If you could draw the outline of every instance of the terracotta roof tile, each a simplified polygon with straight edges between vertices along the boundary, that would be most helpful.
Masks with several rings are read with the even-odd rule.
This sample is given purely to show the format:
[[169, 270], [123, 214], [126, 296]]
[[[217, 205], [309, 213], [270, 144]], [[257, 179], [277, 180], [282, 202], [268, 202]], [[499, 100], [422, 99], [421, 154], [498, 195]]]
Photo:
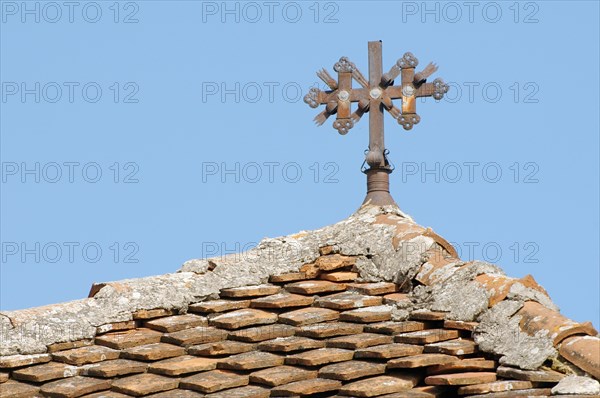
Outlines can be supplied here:
[[470, 354], [477, 352], [477, 346], [472, 340], [464, 339], [460, 339], [449, 340], [441, 342], [429, 344], [425, 346], [424, 351], [426, 353], [439, 353], [460, 356]]
[[419, 378], [412, 375], [397, 375], [387, 376], [379, 376], [349, 383], [344, 385], [340, 390], [340, 394], [356, 397], [367, 397], [380, 396], [386, 394], [392, 394], [408, 390], [415, 386]]
[[303, 280], [308, 278], [305, 272], [297, 272], [295, 273], [286, 273], [278, 275], [273, 275], [268, 279], [272, 283], [283, 283], [296, 281]]
[[409, 304], [412, 302], [411, 301], [408, 294], [404, 293], [390, 293], [392, 294], [387, 294], [383, 296], [383, 303], [386, 304]]
[[208, 313], [218, 313], [233, 310], [247, 308], [250, 306], [250, 300], [210, 300], [212, 301], [207, 301], [193, 304], [189, 306], [189, 312]]
[[518, 280], [518, 282], [526, 287], [531, 288], [540, 292], [547, 296], [548, 296], [548, 294], [546, 290], [540, 285], [537, 282], [532, 275], [529, 274]]
[[388, 368], [392, 369], [399, 368], [414, 368], [430, 366], [435, 365], [439, 365], [448, 364], [454, 362], [459, 361], [459, 358], [452, 356], [444, 354], [421, 354], [419, 355], [409, 356], [390, 360], [387, 364]]
[[112, 381], [110, 380], [99, 379], [87, 377], [76, 376], [47, 383], [42, 386], [41, 391], [44, 395], [49, 397], [72, 398], [99, 391], [107, 390], [111, 388]]
[[249, 382], [249, 375], [241, 375], [233, 372], [221, 370], [212, 370], [214, 371], [205, 372], [193, 375], [180, 380], [180, 387], [186, 389], [197, 391], [207, 394], [212, 393], [226, 389], [247, 385]]
[[359, 334], [337, 337], [330, 339], [326, 341], [326, 346], [329, 347], [342, 348], [356, 350], [356, 349], [379, 345], [392, 343], [393, 339], [391, 336], [371, 333], [363, 333]]
[[77, 367], [65, 364], [63, 363], [51, 362], [43, 364], [31, 366], [19, 369], [12, 372], [12, 377], [17, 380], [34, 382], [39, 383], [77, 375], [79, 372]]
[[444, 397], [441, 395], [434, 395], [434, 394], [418, 390], [417, 388], [413, 388], [413, 389], [406, 391], [389, 394], [379, 396], [378, 398], [431, 398]]
[[0, 393], [2, 398], [35, 398], [38, 393], [40, 389], [39, 387], [11, 380], [1, 384]]
[[511, 288], [515, 283], [519, 283], [526, 287], [536, 290], [547, 296], [547, 292], [537, 283], [531, 275], [528, 275], [520, 279], [512, 278], [503, 275], [491, 274], [481, 274], [474, 278], [478, 282], [489, 291], [489, 306], [492, 307], [507, 297]]
[[185, 350], [181, 347], [175, 345], [164, 343], [156, 343], [135, 347], [122, 351], [121, 357], [134, 360], [151, 361], [160, 360], [173, 357], [177, 357], [185, 354]]
[[13, 368], [31, 365], [49, 362], [51, 360], [51, 356], [48, 354], [34, 354], [30, 355], [16, 355], [0, 357], [0, 368]]
[[187, 314], [185, 315], [179, 315], [162, 318], [160, 318], [145, 322], [144, 326], [162, 332], [170, 333], [199, 326], [208, 326], [207, 318], [191, 314]]
[[413, 311], [410, 316], [411, 320], [430, 321], [440, 321], [444, 320], [446, 316], [446, 312], [430, 311]]
[[[136, 328], [137, 322], [133, 320], [129, 321], [109, 323], [101, 325], [96, 328], [96, 335], [99, 335], [110, 332], [119, 331], [130, 330]], [[77, 347], [72, 347], [75, 348]]]
[[187, 374], [216, 369], [217, 363], [216, 359], [198, 357], [185, 355], [179, 357], [162, 360], [149, 365], [148, 372], [169, 376], [179, 376]]
[[309, 295], [328, 293], [336, 292], [341, 291], [346, 289], [346, 285], [342, 283], [336, 283], [324, 280], [313, 280], [309, 281], [302, 281], [289, 284], [285, 286], [286, 290], [292, 293], [304, 294]]
[[330, 309], [310, 307], [284, 313], [279, 315], [279, 321], [288, 324], [296, 326], [308, 325], [318, 323], [335, 320], [339, 319], [339, 312]]
[[[176, 389], [178, 390], [172, 390], [154, 394], [147, 396], [150, 398], [200, 398], [205, 397], [205, 395], [189, 390]], [[105, 397], [99, 396], [96, 398], [110, 398], [114, 396], [110, 395]], [[129, 397], [124, 395], [119, 395], [118, 398], [124, 398]], [[89, 398], [88, 396], [81, 398]], [[115, 398], [117, 397], [115, 394]]]
[[328, 281], [335, 282], [350, 282], [356, 280], [358, 277], [358, 273], [354, 272], [346, 271], [342, 271], [338, 272], [333, 272], [320, 275], [320, 278]]
[[364, 323], [371, 323], [378, 322], [387, 321], [391, 319], [392, 307], [388, 306], [374, 306], [370, 307], [360, 308], [343, 312], [340, 315], [340, 320], [343, 321], [355, 322]]
[[464, 373], [456, 373], [444, 375], [436, 375], [425, 377], [425, 383], [431, 385], [450, 385], [457, 386], [472, 385], [486, 383], [490, 383], [496, 381], [496, 372], [468, 372]]
[[336, 254], [340, 252], [340, 248], [338, 246], [334, 245], [326, 245], [319, 248], [319, 253], [321, 256], [325, 256], [331, 254]]
[[373, 323], [365, 326], [365, 332], [381, 333], [388, 334], [394, 334], [405, 333], [410, 332], [421, 331], [426, 329], [428, 325], [424, 322], [414, 321], [407, 321], [401, 322], [390, 321], [386, 322]]
[[368, 376], [377, 375], [385, 373], [386, 365], [382, 363], [369, 362], [365, 361], [356, 361], [349, 361], [336, 363], [322, 367], [319, 371], [319, 377], [344, 381], [352, 380]]
[[307, 306], [313, 304], [314, 298], [301, 295], [285, 293], [281, 293], [279, 294], [273, 295], [255, 299], [251, 301], [251, 307], [256, 308], [273, 308], [277, 309], [291, 307], [296, 307]]
[[303, 264], [305, 265], [301, 266], [299, 270], [301, 274], [305, 275], [305, 279], [313, 279], [318, 277], [321, 273], [321, 271], [314, 261], [313, 263]]
[[229, 334], [229, 339], [253, 343], [284, 337], [289, 337], [295, 335], [296, 328], [288, 325], [276, 324], [249, 328], [234, 331]]
[[510, 379], [514, 379], [521, 380], [537, 382], [557, 382], [566, 376], [564, 374], [551, 370], [524, 370], [503, 366], [499, 366], [497, 369], [497, 374], [502, 377]]
[[[523, 390], [500, 392], [483, 394], [474, 395], [470, 395], [469, 398], [521, 398], [526, 397], [528, 398], [538, 396], [543, 397], [547, 397], [551, 395], [551, 388], [535, 388], [531, 389], [527, 389]], [[579, 398], [575, 395], [569, 395], [565, 397], [574, 398]]]
[[481, 274], [474, 278], [478, 282], [489, 291], [489, 304], [490, 308], [506, 298], [512, 285], [516, 280], [512, 278], [503, 275], [487, 274]]
[[532, 301], [526, 301], [523, 306], [517, 313], [521, 318], [520, 325], [522, 329], [530, 335], [534, 335], [541, 330], [547, 330], [550, 336], [553, 340], [554, 345], [557, 345], [567, 337], [577, 334], [586, 334], [594, 336], [599, 334], [590, 323], [580, 324], [564, 317], [558, 312], [547, 308], [538, 302]]
[[458, 261], [457, 259], [446, 255], [446, 253], [442, 250], [432, 249], [427, 252], [430, 256], [427, 262], [422, 265], [414, 279], [420, 283], [426, 285], [431, 285], [435, 280], [436, 271], [437, 271], [445, 267], [454, 267], [454, 264]]
[[289, 352], [321, 348], [325, 347], [325, 342], [321, 340], [316, 340], [305, 337], [295, 336], [275, 339], [263, 342], [258, 345], [258, 349], [265, 351], [280, 352]]
[[220, 294], [222, 297], [241, 298], [263, 296], [267, 296], [275, 294], [280, 292], [281, 288], [280, 286], [273, 285], [269, 285], [265, 284], [265, 285], [248, 286], [225, 289], [221, 290]]
[[[113, 391], [101, 391], [103, 392], [94, 393], [83, 396], [82, 398], [127, 398], [132, 396], [123, 394]], [[168, 397], [169, 398], [198, 398], [196, 397], [189, 397], [171, 396], [173, 397]], [[164, 397], [160, 397], [159, 395], [154, 395], [151, 397], [155, 398], [159, 397], [159, 398], [168, 398], [167, 397], [162, 396]]]
[[95, 363], [107, 360], [116, 359], [120, 357], [120, 352], [110, 348], [102, 346], [91, 346], [87, 347], [83, 347], [70, 350], [57, 352], [52, 354], [54, 360], [72, 365], [79, 366], [86, 364]]
[[443, 373], [465, 372], [476, 371], [482, 371], [495, 370], [497, 364], [492, 360], [487, 360], [483, 358], [466, 358], [459, 361], [447, 364], [431, 366], [427, 368], [427, 374], [432, 375]]
[[564, 340], [561, 345], [559, 351], [561, 355], [581, 369], [589, 373], [598, 379], [600, 379], [600, 338], [589, 336], [573, 336]]
[[410, 392], [421, 393], [425, 393], [429, 397], [444, 397], [444, 394], [448, 394], [448, 388], [443, 386], [419, 386], [421, 387], [416, 387], [409, 391]]
[[471, 385], [458, 388], [458, 393], [461, 395], [482, 394], [494, 392], [501, 392], [518, 390], [529, 389], [533, 388], [533, 384], [529, 381], [509, 380], [500, 381]]
[[462, 321], [448, 320], [444, 320], [444, 328], [449, 329], [453, 329], [469, 331], [474, 331], [478, 324], [478, 322], [468, 322]]
[[255, 351], [257, 352], [250, 352], [234, 355], [218, 361], [218, 367], [222, 369], [247, 370], [251, 370], [283, 365], [284, 361], [284, 357], [266, 352]]
[[215, 342], [225, 340], [227, 336], [227, 332], [213, 327], [195, 327], [197, 328], [187, 329], [180, 331], [163, 335], [162, 340], [167, 343], [171, 343], [186, 346]]
[[365, 295], [383, 295], [397, 292], [398, 287], [395, 283], [387, 282], [377, 282], [375, 283], [352, 283], [347, 285], [349, 289]]
[[102, 378], [112, 378], [125, 375], [145, 372], [148, 365], [145, 363], [123, 359], [115, 359], [86, 366], [82, 371], [82, 374]]
[[354, 355], [354, 351], [336, 348], [321, 348], [287, 356], [284, 361], [288, 365], [318, 366], [335, 362], [347, 361], [352, 359]]
[[266, 311], [249, 308], [234, 311], [214, 316], [209, 319], [209, 325], [226, 329], [237, 329], [243, 327], [255, 325], [261, 325], [275, 323], [277, 320], [277, 315]]
[[316, 266], [322, 271], [329, 271], [336, 270], [341, 268], [353, 266], [356, 262], [356, 257], [345, 256], [338, 254], [331, 254], [327, 255], [323, 255], [317, 258], [315, 262]]
[[339, 322], [330, 322], [326, 323], [315, 324], [299, 327], [296, 333], [297, 335], [302, 336], [316, 338], [324, 338], [361, 333], [363, 330], [363, 325], [358, 324]]
[[115, 380], [112, 385], [112, 389], [118, 392], [135, 396], [142, 396], [154, 393], [176, 389], [179, 384], [179, 379], [175, 379], [154, 374], [144, 373]]
[[96, 344], [119, 350], [147, 344], [159, 343], [163, 334], [157, 331], [145, 328], [139, 328], [139, 329], [117, 332], [113, 332], [100, 336], [95, 339]]
[[270, 391], [266, 388], [255, 386], [245, 386], [232, 389], [222, 391], [217, 393], [209, 394], [204, 397], [208, 398], [268, 398], [270, 395]]
[[319, 393], [332, 392], [336, 391], [340, 388], [342, 384], [340, 381], [317, 378], [315, 379], [294, 382], [276, 387], [272, 389], [272, 395], [276, 397], [278, 396], [282, 397], [295, 396], [305, 396]]
[[348, 310], [365, 307], [382, 305], [383, 299], [379, 296], [368, 296], [353, 292], [345, 292], [343, 293], [334, 294], [318, 298], [315, 303], [317, 306], [337, 310]]
[[50, 353], [71, 349], [78, 348], [86, 346], [89, 346], [93, 344], [93, 340], [89, 339], [82, 340], [78, 340], [70, 342], [56, 343], [49, 345], [47, 352]]
[[405, 333], [399, 334], [394, 337], [396, 342], [411, 344], [426, 344], [438, 342], [448, 340], [455, 339], [459, 337], [459, 333], [455, 330], [437, 329], [431, 329], [427, 330]]
[[236, 341], [226, 340], [217, 342], [203, 344], [189, 347], [188, 352], [193, 355], [206, 356], [216, 356], [237, 354], [252, 351], [256, 349], [256, 344], [252, 344]]
[[136, 311], [132, 315], [134, 320], [146, 320], [155, 318], [168, 316], [176, 314], [176, 310], [168, 309], [156, 308], [158, 309], [145, 309]]
[[265, 385], [272, 387], [303, 380], [307, 380], [316, 378], [318, 372], [297, 367], [284, 365], [256, 371], [250, 374], [250, 381], [254, 383]]
[[423, 347], [418, 345], [413, 345], [398, 343], [389, 344], [379, 345], [367, 348], [363, 348], [356, 351], [355, 358], [391, 359], [394, 358], [418, 355], [423, 352]]

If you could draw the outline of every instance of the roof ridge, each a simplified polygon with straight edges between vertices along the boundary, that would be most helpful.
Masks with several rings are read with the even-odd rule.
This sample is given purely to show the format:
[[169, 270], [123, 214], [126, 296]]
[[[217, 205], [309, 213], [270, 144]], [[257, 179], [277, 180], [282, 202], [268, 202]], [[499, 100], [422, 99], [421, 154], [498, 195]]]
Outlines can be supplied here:
[[[308, 275], [351, 265], [363, 282], [393, 281], [405, 292], [410, 294], [410, 304], [397, 305], [396, 319], [409, 317], [411, 313], [422, 311], [442, 312], [445, 319], [464, 322], [481, 321], [474, 334], [475, 340], [482, 350], [500, 356], [500, 363], [526, 369], [537, 369], [549, 358], [557, 358], [559, 353], [587, 372], [589, 367], [577, 352], [567, 352], [578, 342], [571, 339], [579, 335], [597, 336], [597, 332], [590, 323], [579, 324], [562, 316], [543, 288], [530, 275], [520, 279], [507, 277], [500, 267], [479, 261], [463, 262], [449, 243], [430, 229], [420, 226], [395, 206], [362, 206], [348, 218], [332, 225], [283, 237], [263, 239], [255, 248], [243, 253], [207, 259], [188, 260], [176, 273], [92, 285], [89, 298], [49, 306], [0, 313], [0, 355], [30, 354], [43, 353], [53, 344], [92, 338], [100, 331], [110, 330], [115, 324], [126, 323], [141, 317], [162, 316], [186, 312], [190, 304], [217, 297], [223, 289], [264, 284], [271, 278], [281, 278], [294, 273]], [[539, 321], [540, 313], [547, 321]], [[569, 339], [570, 345], [560, 344]]]

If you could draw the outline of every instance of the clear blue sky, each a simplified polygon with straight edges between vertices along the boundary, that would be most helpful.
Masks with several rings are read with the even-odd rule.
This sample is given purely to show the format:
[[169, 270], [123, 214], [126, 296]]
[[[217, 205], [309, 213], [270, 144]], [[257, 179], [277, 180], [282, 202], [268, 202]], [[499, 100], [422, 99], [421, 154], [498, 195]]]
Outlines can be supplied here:
[[339, 57], [346, 55], [367, 75], [367, 41], [382, 39], [385, 70], [409, 50], [425, 65], [432, 60], [440, 65], [439, 75], [452, 85], [447, 99], [417, 103], [422, 120], [409, 134], [386, 116], [387, 145], [397, 169], [391, 177], [393, 196], [404, 211], [456, 244], [464, 259], [474, 258], [497, 262], [512, 276], [534, 275], [568, 317], [599, 325], [599, 10], [597, 1], [479, 2], [391, 2], [365, 1], [313, 2], [210, 2], [203, 1], [63, 2], [1, 1], [1, 67], [2, 247], [0, 308], [7, 311], [86, 297], [91, 283], [174, 272], [184, 260], [247, 248], [265, 236], [278, 236], [335, 223], [356, 211], [364, 196], [365, 180], [360, 170], [368, 135], [368, 120], [363, 120], [346, 136], [339, 136], [329, 121], [322, 127], [313, 126], [314, 111], [300, 97], [317, 81], [315, 72], [323, 66], [330, 70]]

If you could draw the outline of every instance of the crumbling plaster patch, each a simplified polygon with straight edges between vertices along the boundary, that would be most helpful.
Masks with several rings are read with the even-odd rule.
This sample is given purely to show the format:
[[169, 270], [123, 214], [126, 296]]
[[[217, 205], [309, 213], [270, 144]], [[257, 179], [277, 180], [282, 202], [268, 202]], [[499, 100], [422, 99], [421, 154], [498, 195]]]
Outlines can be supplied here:
[[514, 366], [528, 370], [538, 369], [548, 358], [557, 356], [557, 352], [547, 331], [539, 331], [533, 337], [520, 330], [519, 323], [521, 317], [515, 314], [523, 305], [522, 301], [506, 300], [497, 304], [480, 316], [478, 325], [475, 330], [474, 338], [481, 351], [501, 355], [500, 364]]
[[570, 395], [578, 394], [585, 395], [596, 395], [600, 394], [600, 382], [591, 378], [582, 376], [571, 375], [564, 378], [555, 386], [553, 387], [551, 391], [553, 395], [561, 394]]

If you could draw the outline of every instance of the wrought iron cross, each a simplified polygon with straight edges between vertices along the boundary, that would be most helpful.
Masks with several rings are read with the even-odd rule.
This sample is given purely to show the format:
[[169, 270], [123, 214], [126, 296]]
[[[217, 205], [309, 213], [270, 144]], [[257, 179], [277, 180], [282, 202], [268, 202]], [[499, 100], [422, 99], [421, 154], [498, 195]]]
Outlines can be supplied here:
[[[426, 79], [439, 68], [431, 62], [422, 72], [414, 73], [419, 61], [408, 51], [387, 73], [383, 74], [382, 63], [382, 41], [368, 42], [369, 56], [369, 81], [365, 78], [352, 62], [343, 56], [333, 67], [338, 74], [337, 82], [324, 68], [316, 73], [331, 90], [323, 91], [313, 87], [303, 99], [313, 109], [325, 104], [325, 110], [315, 117], [315, 122], [321, 126], [330, 115], [337, 114], [333, 126], [340, 134], [345, 135], [365, 113], [369, 112], [369, 144], [365, 161], [370, 167], [363, 170], [367, 175], [367, 196], [364, 202], [379, 205], [396, 204], [389, 192], [389, 175], [393, 170], [387, 158], [388, 151], [384, 144], [384, 109], [390, 113], [406, 131], [410, 129], [421, 120], [416, 111], [416, 98], [432, 96], [437, 100], [442, 99], [449, 87], [439, 78], [428, 84]], [[401, 98], [401, 109], [397, 108], [391, 100]], [[359, 83], [362, 88], [352, 88], [352, 79]], [[401, 75], [401, 85], [394, 85], [394, 80]], [[358, 104], [357, 108], [353, 113], [350, 105], [354, 102]]]

